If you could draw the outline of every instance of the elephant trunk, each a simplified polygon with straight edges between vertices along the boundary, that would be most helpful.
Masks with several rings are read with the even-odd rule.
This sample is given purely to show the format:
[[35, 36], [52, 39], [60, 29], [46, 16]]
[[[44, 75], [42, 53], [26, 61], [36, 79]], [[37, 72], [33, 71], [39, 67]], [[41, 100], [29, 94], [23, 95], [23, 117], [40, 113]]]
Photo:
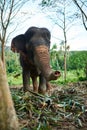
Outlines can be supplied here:
[[44, 76], [45, 77], [47, 81], [54, 80], [56, 80], [59, 76], [60, 78], [60, 72], [58, 71], [52, 71], [51, 67], [50, 66], [50, 58], [49, 54], [48, 47], [47, 47], [44, 45], [40, 45], [36, 47], [35, 48], [35, 55], [36, 63]]

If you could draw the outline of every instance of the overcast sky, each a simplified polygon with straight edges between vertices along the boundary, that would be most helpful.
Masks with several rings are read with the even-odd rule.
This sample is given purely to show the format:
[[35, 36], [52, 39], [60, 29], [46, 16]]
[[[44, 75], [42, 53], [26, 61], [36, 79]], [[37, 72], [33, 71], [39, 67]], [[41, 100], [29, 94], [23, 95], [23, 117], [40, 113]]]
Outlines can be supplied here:
[[[30, 2], [28, 6], [25, 5], [22, 9], [20, 13], [19, 11], [18, 17], [22, 18], [21, 19], [21, 23], [22, 24], [18, 25], [17, 29], [18, 30], [13, 33], [13, 37], [20, 34], [25, 32], [28, 28], [32, 26], [43, 27], [47, 27], [51, 32], [51, 48], [55, 42], [56, 43], [59, 50], [60, 46], [60, 43], [63, 38], [63, 34], [62, 30], [49, 19], [47, 18], [46, 14], [42, 13], [40, 9], [39, 9], [37, 4], [35, 3]], [[87, 32], [84, 27], [83, 25], [79, 24], [76, 26], [74, 26], [72, 27], [67, 35], [68, 40], [67, 44], [70, 45], [70, 50], [87, 50]], [[14, 26], [15, 24], [17, 22], [14, 22]]]

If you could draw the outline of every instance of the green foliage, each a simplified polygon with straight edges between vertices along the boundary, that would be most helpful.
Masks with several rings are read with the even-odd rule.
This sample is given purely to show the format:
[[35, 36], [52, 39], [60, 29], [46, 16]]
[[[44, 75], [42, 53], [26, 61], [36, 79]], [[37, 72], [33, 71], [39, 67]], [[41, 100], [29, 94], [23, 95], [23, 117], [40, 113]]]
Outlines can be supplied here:
[[78, 51], [76, 52], [72, 52], [70, 53], [69, 62], [69, 69], [74, 69], [72, 70], [77, 69], [83, 69], [84, 68], [86, 63], [87, 63], [87, 51]]
[[[72, 70], [78, 70], [85, 69], [85, 68], [87, 61], [87, 51], [75, 51], [71, 52], [68, 52], [67, 55], [67, 69]], [[62, 69], [63, 71], [64, 65], [64, 52], [55, 50], [51, 50], [50, 54], [51, 60], [51, 64], [53, 68], [57, 67], [55, 68], [58, 69], [58, 67]]]
[[18, 54], [14, 53], [16, 54], [12, 53], [14, 52], [8, 51], [6, 53], [6, 66], [8, 75], [9, 74], [13, 73], [17, 74], [15, 73], [20, 73], [21, 71], [21, 67], [19, 62], [19, 58]]
[[15, 85], [22, 85], [23, 84], [22, 81], [22, 76], [21, 75], [16, 78], [15, 79], [15, 74], [13, 72], [12, 74], [8, 74], [8, 83], [10, 86]]
[[[74, 81], [76, 78], [74, 78], [72, 78], [72, 76], [72, 69], [74, 73], [75, 70], [74, 76], [73, 77], [77, 77], [77, 80], [78, 79], [81, 80], [85, 80], [85, 78], [87, 74], [86, 63], [87, 65], [87, 51], [74, 51], [72, 52], [67, 52], [67, 72], [68, 73], [69, 73], [70, 73], [71, 71], [71, 74], [70, 78], [68, 75], [68, 74], [67, 74], [67, 82], [68, 80], [69, 79], [71, 79], [71, 77]], [[51, 65], [54, 70], [59, 70], [63, 71], [64, 69], [64, 52], [62, 51], [57, 51], [56, 48], [53, 47], [50, 53]], [[63, 78], [62, 79], [63, 81]]]
[[50, 63], [52, 67], [52, 69], [56, 70], [59, 69], [60, 69], [59, 63], [58, 58], [59, 60], [58, 55], [58, 53], [56, 51], [52, 51], [51, 53], [50, 51], [50, 56], [51, 58]]
[[55, 43], [50, 51], [50, 62], [52, 69], [56, 70], [60, 69], [59, 60], [59, 54], [57, 50], [57, 45]]
[[64, 78], [64, 71], [61, 71], [61, 76], [58, 80], [52, 81], [50, 82], [53, 84], [59, 85], [60, 84], [66, 84], [72, 82], [85, 81], [86, 79], [84, 74], [84, 70], [80, 70], [79, 73], [79, 77], [77, 74], [76, 70], [69, 70], [71, 71], [67, 71], [67, 79], [65, 83]]
[[[80, 80], [82, 81], [87, 79], [87, 51], [82, 51], [76, 52], [78, 51], [74, 51], [72, 52], [68, 52], [67, 55], [67, 78], [66, 83], [69, 82], [75, 82]], [[8, 81], [9, 85], [18, 85], [22, 84], [22, 78], [21, 74], [22, 72], [21, 67], [19, 61], [19, 55], [8, 50], [7, 52], [6, 50], [6, 64], [8, 77]], [[57, 84], [62, 83], [63, 85], [64, 81], [64, 52], [62, 51], [57, 51], [57, 47], [55, 44], [52, 49], [50, 51], [50, 63], [53, 70], [60, 70], [61, 72], [61, 76], [58, 80], [54, 81], [50, 81], [53, 83]], [[19, 74], [21, 75], [17, 77], [14, 76], [18, 74]]]
[[87, 62], [86, 62], [84, 70], [85, 76], [87, 80]]
[[[19, 55], [10, 51], [9, 48], [8, 48], [5, 53], [6, 57], [6, 66], [8, 78], [8, 81], [9, 85], [17, 85], [22, 84], [22, 79], [21, 76], [22, 78], [21, 73], [21, 67], [19, 61]], [[16, 76], [17, 74], [21, 75], [16, 77], [15, 74]]]

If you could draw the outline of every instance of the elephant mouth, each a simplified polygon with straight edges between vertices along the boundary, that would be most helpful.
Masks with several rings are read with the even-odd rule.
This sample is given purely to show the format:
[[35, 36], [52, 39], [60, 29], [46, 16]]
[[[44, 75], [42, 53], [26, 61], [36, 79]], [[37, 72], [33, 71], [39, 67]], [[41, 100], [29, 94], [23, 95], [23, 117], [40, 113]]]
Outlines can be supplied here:
[[48, 81], [53, 80], [57, 80], [57, 77], [58, 79], [61, 75], [60, 71], [50, 71], [52, 72], [48, 75], [47, 79]]
[[54, 73], [55, 77], [59, 76], [57, 77], [61, 76], [61, 75], [60, 71], [54, 71]]

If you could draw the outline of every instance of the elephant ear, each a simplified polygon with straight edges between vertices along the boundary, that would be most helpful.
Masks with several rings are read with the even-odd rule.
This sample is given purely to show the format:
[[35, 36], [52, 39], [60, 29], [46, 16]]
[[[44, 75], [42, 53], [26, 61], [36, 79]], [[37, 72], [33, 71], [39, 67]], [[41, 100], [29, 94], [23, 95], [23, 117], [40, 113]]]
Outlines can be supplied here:
[[49, 48], [50, 48], [50, 43], [51, 35], [50, 31], [46, 28], [41, 28], [42, 37], [46, 40], [46, 43]]
[[22, 34], [20, 35], [18, 35], [12, 39], [11, 45], [11, 49], [14, 53], [15, 52], [19, 53], [20, 51], [25, 52], [26, 52], [25, 45], [26, 47], [26, 40], [24, 35]]

